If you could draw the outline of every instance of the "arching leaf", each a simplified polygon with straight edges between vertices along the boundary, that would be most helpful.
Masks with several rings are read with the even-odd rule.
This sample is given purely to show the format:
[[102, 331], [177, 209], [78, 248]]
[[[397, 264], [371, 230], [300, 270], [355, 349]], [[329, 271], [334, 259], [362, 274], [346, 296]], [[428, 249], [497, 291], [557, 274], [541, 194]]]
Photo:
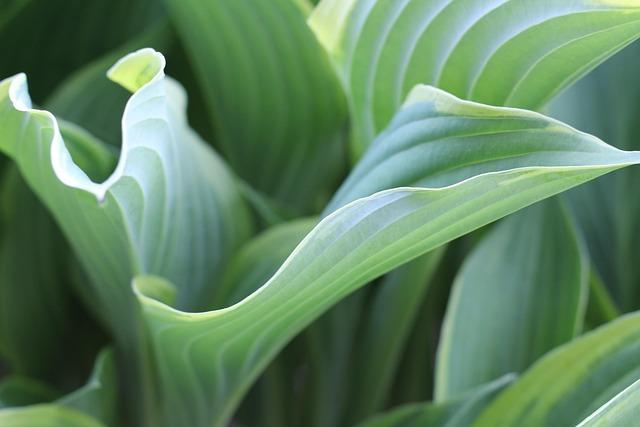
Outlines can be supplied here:
[[356, 156], [360, 156], [373, 139], [388, 123], [409, 91], [418, 83], [434, 85], [463, 98], [490, 104], [538, 109], [557, 93], [615, 52], [640, 36], [640, 4], [626, 0], [584, 0], [568, 2], [549, 0], [537, 1], [517, 0], [323, 0], [310, 18], [310, 24], [334, 59], [348, 93], [354, 126], [352, 148]]
[[[500, 160], [483, 165], [456, 175], [459, 182], [439, 189], [402, 187], [380, 192], [354, 201], [328, 215], [309, 233], [267, 283], [242, 301], [225, 309], [202, 313], [188, 313], [169, 307], [176, 289], [165, 280], [151, 277], [138, 278], [136, 285], [152, 339], [155, 361], [161, 380], [161, 394], [166, 410], [161, 417], [170, 425], [185, 424], [196, 426], [224, 425], [241, 396], [260, 372], [286, 342], [335, 303], [364, 284], [402, 264], [473, 230], [526, 206], [608, 172], [640, 161], [640, 153], [619, 151], [594, 138], [538, 114], [514, 109], [490, 107], [462, 101], [433, 88], [422, 88], [407, 112], [424, 112], [450, 120], [449, 126], [437, 129], [457, 134], [481, 121], [484, 131], [458, 144], [447, 144], [435, 159], [453, 167], [482, 161], [487, 152], [501, 159], [511, 154], [514, 159], [500, 169]], [[480, 145], [493, 132], [495, 142], [481, 151], [468, 149]], [[505, 127], [520, 129], [501, 141]]]

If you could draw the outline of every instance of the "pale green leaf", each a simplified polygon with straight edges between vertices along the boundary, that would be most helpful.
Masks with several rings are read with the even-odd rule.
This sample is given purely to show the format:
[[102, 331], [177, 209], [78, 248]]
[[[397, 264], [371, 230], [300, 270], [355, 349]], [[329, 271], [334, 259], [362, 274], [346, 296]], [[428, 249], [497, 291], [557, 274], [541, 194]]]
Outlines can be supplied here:
[[14, 409], [4, 409], [0, 410], [0, 424], [4, 427], [105, 427], [105, 425], [94, 419], [80, 412], [57, 405], [51, 404], [44, 404]]
[[636, 1], [618, 0], [580, 0], [572, 2], [548, 0], [322, 0], [308, 21], [333, 58], [348, 93], [353, 123], [352, 151], [359, 157], [373, 139], [388, 123], [411, 88], [418, 83], [434, 85], [463, 98], [495, 105], [504, 105], [538, 109], [554, 95], [618, 50], [640, 36], [640, 6]]
[[374, 417], [356, 426], [358, 427], [465, 427], [469, 426], [478, 415], [491, 401], [496, 395], [514, 380], [515, 375], [507, 375], [490, 383], [478, 387], [453, 400], [440, 403], [409, 404]]
[[23, 74], [0, 83], [1, 149], [14, 159], [27, 181], [55, 216], [98, 288], [96, 292], [114, 322], [130, 294], [128, 284], [131, 276], [141, 273], [156, 273], [172, 279], [180, 286], [179, 305], [186, 307], [206, 307], [222, 267], [233, 251], [248, 233], [248, 215], [238, 195], [232, 178], [224, 165], [185, 123], [185, 95], [174, 81], [163, 76], [164, 57], [151, 50], [141, 50], [121, 60], [110, 71], [110, 78], [135, 92], [127, 104], [123, 119], [123, 150], [115, 171], [102, 183], [93, 182], [74, 162], [59, 132], [56, 120], [50, 113], [31, 109]]
[[530, 368], [516, 383], [500, 394], [478, 419], [474, 426], [479, 427], [492, 427], [499, 426], [508, 427], [547, 426], [551, 427], [575, 425], [632, 383], [640, 376], [640, 368], [637, 362], [640, 356], [640, 315], [636, 313], [624, 316], [550, 352]]
[[509, 217], [492, 229], [466, 259], [454, 283], [440, 340], [437, 362], [435, 396], [436, 401], [446, 401], [477, 386], [511, 372], [521, 373], [546, 352], [568, 341], [581, 332], [587, 295], [588, 265], [586, 253], [577, 235], [573, 221], [557, 199], [551, 199]]
[[120, 124], [123, 109], [129, 96], [127, 91], [113, 82], [105, 78], [106, 72], [117, 60], [128, 53], [144, 47], [150, 47], [164, 51], [169, 45], [169, 35], [168, 22], [162, 20], [139, 36], [100, 57], [68, 76], [46, 99], [43, 105], [59, 119], [63, 118], [77, 124], [105, 142], [114, 145], [120, 144], [122, 130]]
[[635, 382], [617, 395], [601, 407], [586, 419], [577, 426], [579, 427], [614, 426], [619, 427], [633, 427], [637, 425], [640, 412], [640, 380]]
[[[636, 198], [628, 195], [634, 194], [640, 182], [640, 174], [635, 169], [616, 173], [567, 194], [569, 201], [584, 232], [592, 258], [598, 273], [616, 301], [624, 311], [640, 309], [640, 267], [636, 261], [640, 242], [636, 237], [640, 232], [638, 217], [640, 213], [640, 204]], [[553, 115], [601, 138], [622, 149], [640, 149], [640, 128], [638, 118], [640, 114], [640, 84], [637, 77], [640, 72], [640, 43], [635, 43], [588, 75], [549, 106]]]
[[347, 110], [344, 95], [327, 56], [306, 24], [305, 17], [296, 2], [289, 0], [249, 0], [239, 1], [217, 0], [166, 0], [170, 14], [189, 52], [206, 98], [217, 139], [223, 152], [236, 172], [254, 188], [299, 210], [306, 211], [323, 205], [344, 169], [344, 132], [347, 121]]
[[102, 351], [97, 358], [94, 369], [88, 381], [84, 386], [73, 392], [59, 399], [56, 403], [63, 406], [83, 412], [102, 421], [105, 425], [112, 426], [116, 426], [117, 414], [117, 374], [114, 353], [110, 348]]
[[256, 290], [273, 275], [297, 245], [318, 221], [315, 217], [307, 219], [299, 219], [280, 224], [268, 229], [244, 245], [230, 263], [218, 298], [220, 306], [227, 306], [238, 302]]
[[[161, 397], [166, 404], [162, 417], [168, 424], [197, 426], [224, 425], [244, 392], [272, 358], [291, 338], [330, 307], [364, 284], [404, 263], [471, 231], [533, 203], [611, 171], [640, 161], [640, 153], [619, 151], [594, 138], [538, 114], [516, 109], [489, 107], [459, 100], [436, 89], [424, 87], [417, 91], [403, 121], [425, 112], [435, 120], [440, 116], [449, 125], [436, 128], [442, 134], [458, 134], [472, 129], [472, 137], [440, 148], [439, 156], [421, 157], [438, 160], [453, 170], [458, 166], [480, 162], [478, 166], [462, 173], [452, 172], [447, 179], [461, 181], [443, 188], [396, 188], [355, 200], [324, 218], [305, 238], [267, 283], [242, 301], [225, 309], [201, 313], [182, 312], [154, 299], [153, 294], [170, 303], [174, 287], [160, 278], [138, 278], [137, 289], [151, 336], [155, 360], [161, 379]], [[499, 160], [509, 156], [513, 159], [504, 163]], [[477, 123], [484, 130], [478, 136]], [[503, 132], [515, 128], [518, 132]]]
[[[154, 273], [170, 278], [179, 288], [177, 305], [187, 309], [202, 309], [210, 307], [224, 267], [236, 248], [246, 239], [251, 230], [249, 215], [230, 172], [218, 156], [188, 127], [185, 116], [186, 100], [183, 90], [176, 82], [164, 75], [164, 57], [151, 49], [144, 49], [122, 59], [109, 72], [110, 79], [135, 92], [127, 102], [122, 121], [123, 135], [122, 150], [118, 164], [106, 180], [97, 182], [76, 163], [56, 120], [49, 112], [32, 109], [24, 75], [18, 75], [0, 82], [0, 149], [14, 160], [27, 182], [56, 219], [90, 278], [86, 288], [95, 304], [93, 308], [117, 342], [119, 351], [127, 357], [123, 378], [132, 383], [126, 386], [133, 398], [124, 400], [131, 403], [136, 398], [154, 399], [152, 394], [135, 391], [134, 386], [142, 387], [147, 370], [137, 306], [130, 287], [131, 278], [138, 274]], [[147, 404], [131, 404], [135, 409], [150, 413]], [[99, 144], [85, 137], [84, 144]]]

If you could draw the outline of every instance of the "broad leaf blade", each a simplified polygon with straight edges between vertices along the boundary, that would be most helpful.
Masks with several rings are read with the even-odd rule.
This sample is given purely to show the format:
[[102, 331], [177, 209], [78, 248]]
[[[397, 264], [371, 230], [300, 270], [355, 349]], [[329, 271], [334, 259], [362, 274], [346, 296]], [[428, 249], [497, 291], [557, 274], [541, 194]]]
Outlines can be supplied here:
[[[125, 58], [114, 67], [110, 74], [112, 79], [136, 92], [128, 102], [123, 119], [124, 139], [121, 158], [113, 174], [103, 183], [95, 183], [73, 162], [58, 131], [57, 123], [49, 113], [30, 109], [24, 77], [18, 76], [2, 82], [2, 149], [14, 159], [29, 183], [40, 196], [59, 222], [94, 280], [101, 284], [99, 292], [114, 293], [129, 292], [126, 285], [135, 273], [154, 272], [170, 278], [183, 286], [179, 296], [180, 305], [194, 307], [206, 305], [212, 289], [211, 282], [219, 273], [226, 259], [249, 232], [248, 216], [229, 173], [222, 163], [186, 125], [184, 114], [185, 104], [184, 94], [176, 83], [164, 77], [162, 56], [150, 50], [142, 50]], [[98, 235], [103, 244], [96, 246], [86, 233]], [[106, 305], [123, 297], [113, 299], [103, 294]], [[28, 119], [28, 126], [24, 128], [18, 125]]]
[[409, 404], [374, 417], [358, 425], [357, 427], [421, 427], [425, 426], [436, 427], [468, 427], [478, 415], [502, 389], [506, 387], [514, 380], [515, 376], [507, 375], [495, 381], [479, 387], [454, 400], [440, 403]]
[[571, 2], [519, 0], [515, 1], [499, 0], [484, 1], [464, 0], [322, 0], [310, 18], [310, 24], [333, 57], [348, 92], [354, 125], [352, 149], [359, 157], [373, 139], [387, 124], [413, 86], [420, 83], [434, 85], [463, 98], [495, 105], [504, 105], [538, 109], [555, 94], [621, 48], [640, 36], [640, 5], [624, 0], [583, 0]]
[[223, 0], [166, 0], [170, 13], [189, 51], [207, 101], [218, 142], [234, 170], [253, 187], [299, 210], [308, 211], [324, 201], [344, 169], [343, 134], [347, 119], [346, 104], [342, 90], [326, 55], [308, 27], [299, 6], [290, 0], [274, 0], [267, 2], [260, 0], [231, 1]]
[[80, 412], [60, 406], [52, 404], [45, 404], [16, 409], [6, 409], [0, 410], [0, 424], [4, 427], [106, 427], [102, 423]]
[[[636, 258], [640, 247], [637, 237], [639, 233], [637, 217], [640, 212], [640, 205], [635, 197], [629, 197], [636, 192], [640, 176], [634, 169], [616, 173], [567, 194], [568, 199], [583, 230], [594, 263], [600, 276], [618, 304], [625, 311], [634, 310], [640, 307], [640, 293], [637, 285], [640, 278], [640, 272]], [[608, 141], [619, 148], [632, 150], [640, 147], [640, 129], [638, 118], [640, 111], [640, 86], [637, 77], [640, 72], [640, 44], [636, 43], [608, 61], [569, 90], [550, 105], [550, 110], [554, 116]]]
[[111, 349], [106, 349], [99, 354], [92, 374], [87, 383], [82, 387], [58, 400], [57, 403], [63, 406], [80, 411], [102, 421], [106, 426], [115, 426], [117, 419], [117, 376], [114, 353]]
[[[534, 113], [518, 110], [483, 106], [458, 100], [428, 87], [422, 93], [422, 103], [425, 110], [455, 118], [450, 127], [463, 126], [475, 118], [500, 117], [537, 124], [534, 128], [492, 147], [524, 146], [517, 163], [508, 162], [506, 170], [492, 170], [440, 189], [418, 188], [396, 188], [355, 200], [324, 218], [303, 240], [272, 278], [262, 287], [240, 302], [226, 309], [202, 313], [181, 312], [157, 300], [171, 301], [172, 285], [158, 278], [141, 278], [136, 282], [140, 298], [152, 339], [156, 364], [161, 376], [162, 394], [167, 410], [163, 415], [169, 424], [224, 425], [240, 397], [266, 365], [287, 341], [334, 304], [364, 284], [402, 264], [471, 231], [533, 203], [611, 171], [640, 161], [640, 153], [619, 151], [590, 136]], [[476, 141], [472, 138], [464, 144], [452, 145], [451, 155], [440, 160], [455, 162]]]
[[255, 291], [271, 277], [294, 249], [317, 222], [316, 218], [289, 221], [270, 228], [244, 245], [230, 263], [225, 276], [224, 284], [218, 298], [220, 306], [227, 306], [238, 302]]
[[587, 294], [588, 263], [571, 218], [556, 198], [534, 206], [507, 218], [491, 230], [465, 261], [455, 281], [443, 327], [438, 353], [435, 395], [436, 401], [444, 401], [510, 372], [520, 373], [546, 352], [570, 340], [581, 331]]
[[581, 164], [599, 163], [601, 154], [607, 152], [614, 155], [615, 151], [593, 138], [539, 114], [523, 110], [484, 106], [473, 102], [463, 101], [432, 87], [418, 86], [412, 92], [404, 107], [374, 142], [366, 154], [358, 163], [325, 210], [326, 214], [352, 201], [389, 188], [408, 186], [442, 188], [481, 174], [531, 166], [577, 166]]
[[474, 426], [478, 427], [501, 426], [510, 427], [576, 425], [582, 420], [636, 380], [640, 374], [640, 368], [637, 362], [640, 355], [640, 316], [636, 313], [620, 318], [552, 351], [534, 365], [511, 387], [499, 395], [496, 399], [482, 414]]
[[577, 426], [579, 427], [614, 426], [619, 427], [632, 427], [637, 425], [640, 400], [640, 381], [636, 381], [613, 398]]
[[[14, 160], [27, 182], [54, 216], [91, 279], [87, 285], [95, 303], [95, 310], [116, 340], [119, 350], [127, 359], [124, 378], [134, 382], [125, 388], [132, 390], [136, 382], [139, 387], [146, 381], [138, 378], [148, 369], [143, 351], [142, 326], [138, 320], [138, 310], [130, 286], [131, 277], [141, 273], [154, 273], [170, 278], [180, 287], [178, 306], [194, 309], [210, 307], [223, 268], [234, 251], [249, 235], [251, 228], [249, 215], [229, 171], [218, 156], [188, 127], [185, 116], [186, 102], [184, 91], [176, 82], [164, 76], [164, 57], [147, 48], [125, 57], [110, 70], [110, 79], [135, 92], [127, 103], [123, 117], [123, 141], [120, 159], [115, 169], [105, 181], [97, 184], [76, 164], [56, 121], [50, 113], [32, 109], [23, 74], [0, 82], [0, 149]], [[133, 391], [132, 396], [152, 400], [151, 394]], [[151, 414], [147, 405], [134, 405]], [[84, 144], [99, 144], [86, 137]]]

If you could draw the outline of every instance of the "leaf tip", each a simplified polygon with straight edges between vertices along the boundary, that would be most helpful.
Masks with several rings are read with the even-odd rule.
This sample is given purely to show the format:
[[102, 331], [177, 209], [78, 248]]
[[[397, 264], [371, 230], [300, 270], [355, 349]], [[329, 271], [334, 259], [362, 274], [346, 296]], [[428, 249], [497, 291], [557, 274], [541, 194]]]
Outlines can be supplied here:
[[135, 92], [144, 86], [153, 81], [164, 76], [164, 70], [166, 62], [164, 56], [160, 53], [151, 48], [144, 48], [127, 55], [115, 63], [107, 72], [108, 78], [124, 87], [131, 92]]
[[134, 278], [132, 285], [133, 285], [134, 293], [142, 300], [149, 302], [155, 301], [170, 306], [172, 306], [175, 301], [177, 293], [175, 286], [165, 279], [157, 276], [141, 276]]

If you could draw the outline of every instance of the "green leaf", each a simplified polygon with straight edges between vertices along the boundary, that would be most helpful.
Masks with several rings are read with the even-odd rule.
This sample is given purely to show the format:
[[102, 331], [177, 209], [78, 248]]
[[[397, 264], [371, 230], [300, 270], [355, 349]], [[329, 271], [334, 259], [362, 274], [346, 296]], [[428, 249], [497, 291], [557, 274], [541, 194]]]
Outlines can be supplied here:
[[69, 357], [64, 349], [74, 342], [69, 338], [73, 333], [73, 304], [71, 287], [65, 274], [66, 262], [69, 252], [62, 236], [50, 216], [21, 178], [17, 170], [13, 166], [5, 174], [2, 185], [2, 240], [0, 246], [0, 352], [7, 361], [13, 373], [48, 380], [58, 377], [57, 373], [64, 370], [64, 363]]
[[513, 109], [486, 106], [479, 104], [460, 100], [435, 88], [418, 85], [411, 93], [404, 107], [375, 141], [347, 178], [325, 210], [326, 214], [352, 201], [389, 188], [408, 186], [435, 188], [446, 187], [478, 175], [499, 171], [534, 166], [577, 166], [599, 161], [601, 149], [613, 154], [617, 151], [603, 144], [598, 140], [536, 113]]
[[362, 320], [362, 326], [356, 336], [354, 363], [352, 370], [352, 380], [349, 384], [349, 402], [347, 406], [351, 421], [357, 421], [382, 409], [390, 394], [393, 379], [410, 332], [434, 273], [444, 252], [443, 248], [439, 248], [391, 272], [381, 280], [365, 315]]
[[[640, 279], [640, 267], [636, 261], [639, 249], [639, 240], [634, 237], [640, 233], [639, 224], [640, 204], [636, 198], [628, 195], [634, 194], [640, 182], [640, 174], [635, 169], [619, 172], [568, 194], [568, 198], [586, 238], [591, 256], [598, 273], [620, 307], [625, 311], [640, 309], [640, 289], [637, 285]], [[640, 127], [637, 119], [640, 112], [640, 86], [637, 77], [640, 72], [640, 44], [636, 43], [608, 61], [569, 90], [549, 106], [552, 114], [623, 149], [640, 149]]]
[[585, 251], [581, 245], [573, 221], [557, 199], [551, 199], [507, 218], [494, 227], [466, 259], [455, 281], [441, 335], [437, 361], [435, 397], [437, 401], [445, 401], [479, 385], [511, 372], [521, 373], [543, 354], [575, 337], [582, 329], [588, 292], [588, 263]]
[[453, 400], [441, 403], [427, 403], [409, 404], [374, 417], [356, 426], [358, 427], [421, 427], [425, 426], [434, 427], [465, 427], [469, 426], [486, 405], [502, 390], [514, 380], [515, 375], [507, 375], [490, 383], [478, 387]]
[[116, 405], [117, 390], [117, 376], [114, 353], [111, 349], [106, 349], [99, 354], [95, 364], [94, 370], [88, 382], [82, 387], [58, 400], [57, 403], [63, 406], [80, 411], [98, 419], [108, 426], [116, 426], [117, 404]]
[[0, 148], [15, 160], [27, 181], [55, 216], [97, 286], [96, 290], [112, 319], [117, 321], [121, 305], [130, 293], [130, 277], [142, 273], [155, 273], [168, 277], [180, 286], [179, 306], [203, 309], [210, 300], [213, 282], [233, 251], [249, 232], [248, 214], [237, 193], [232, 178], [224, 165], [186, 125], [184, 114], [186, 100], [180, 87], [173, 80], [163, 77], [164, 58], [153, 50], [141, 50], [124, 58], [110, 70], [110, 78], [135, 92], [127, 104], [123, 119], [124, 138], [122, 154], [115, 170], [103, 183], [92, 182], [73, 161], [59, 133], [56, 119], [49, 113], [31, 109], [24, 76], [19, 75], [0, 83], [0, 120], [2, 131]]
[[280, 224], [270, 228], [251, 240], [241, 248], [229, 265], [219, 299], [219, 306], [227, 306], [238, 302], [256, 290], [274, 274], [287, 257], [317, 222], [317, 218], [299, 219]]
[[105, 427], [105, 425], [94, 419], [80, 412], [56, 405], [50, 404], [44, 404], [15, 409], [6, 409], [0, 410], [0, 424], [4, 427]]
[[312, 210], [325, 202], [344, 169], [344, 132], [347, 120], [347, 109], [342, 89], [325, 53], [306, 24], [304, 14], [293, 0], [251, 0], [239, 1], [217, 0], [166, 0], [170, 14], [189, 52], [207, 101], [217, 140], [234, 170], [254, 188], [302, 211]]
[[168, 21], [162, 20], [136, 38], [103, 55], [70, 75], [47, 97], [44, 106], [57, 117], [65, 119], [77, 124], [102, 140], [112, 145], [120, 144], [122, 130], [120, 124], [122, 111], [130, 94], [126, 90], [106, 78], [107, 71], [117, 60], [128, 53], [144, 47], [152, 47], [158, 50], [165, 50], [169, 43]]
[[636, 425], [638, 420], [638, 408], [640, 400], [640, 380], [635, 382], [602, 406], [595, 412], [577, 426], [579, 427], [614, 426], [619, 427], [632, 427]]
[[[127, 360], [123, 377], [142, 386], [146, 360], [143, 350], [142, 326], [138, 319], [138, 308], [130, 287], [131, 278], [138, 274], [158, 274], [173, 280], [179, 288], [177, 304], [186, 309], [205, 309], [210, 307], [223, 269], [235, 250], [249, 235], [251, 226], [248, 212], [238, 192], [232, 176], [221, 160], [187, 125], [185, 116], [186, 100], [184, 92], [176, 82], [164, 76], [164, 57], [151, 49], [143, 49], [122, 59], [109, 72], [110, 79], [135, 92], [127, 103], [123, 117], [123, 139], [121, 156], [116, 167], [105, 181], [96, 183], [74, 161], [56, 120], [49, 112], [32, 109], [24, 75], [18, 75], [0, 82], [0, 149], [15, 161], [27, 182], [56, 219], [90, 278], [86, 286], [95, 303], [94, 310], [117, 341], [118, 349]], [[140, 397], [152, 400], [152, 396], [135, 390], [135, 383], [126, 386], [133, 396], [128, 402]], [[86, 135], [81, 141], [86, 145], [99, 145]], [[137, 409], [148, 411], [148, 405], [131, 405]]]
[[[482, 162], [482, 156], [489, 156], [491, 168], [481, 165], [462, 174], [450, 173], [463, 181], [443, 188], [396, 188], [355, 200], [324, 218], [304, 239], [267, 283], [242, 301], [225, 309], [202, 313], [182, 312], [150, 297], [154, 294], [170, 295], [173, 286], [160, 278], [137, 278], [136, 285], [151, 337], [165, 411], [162, 416], [169, 425], [224, 425], [243, 393], [285, 343], [330, 307], [355, 290], [379, 276], [460, 236], [533, 203], [611, 171], [640, 161], [640, 153], [619, 151], [590, 136], [535, 113], [515, 109], [490, 107], [459, 100], [436, 89], [427, 87], [418, 89], [404, 119], [427, 111], [433, 120], [420, 122], [423, 127], [432, 127], [440, 116], [449, 126], [436, 127], [437, 131], [455, 134], [471, 129], [472, 137], [453, 145], [449, 140], [436, 157], [418, 156], [423, 159], [436, 159], [448, 165], [447, 170], [455, 170], [455, 166]], [[512, 160], [501, 164], [502, 159], [511, 155]], [[515, 127], [519, 132], [503, 132]]]
[[352, 150], [358, 158], [377, 134], [386, 126], [409, 91], [418, 83], [434, 85], [463, 98], [494, 105], [505, 105], [533, 109], [539, 109], [553, 96], [617, 51], [640, 36], [640, 7], [637, 2], [626, 0], [583, 0], [568, 2], [545, 0], [532, 2], [528, 0], [498, 0], [484, 1], [462, 0], [322, 0], [308, 21], [334, 60], [348, 93], [353, 122]]
[[478, 427], [511, 426], [525, 427], [530, 426], [554, 426], [575, 425], [636, 380], [640, 375], [640, 368], [637, 362], [640, 355], [640, 314], [636, 313], [631, 315], [626, 315], [550, 352], [530, 368], [515, 384], [499, 395], [489, 407], [483, 412], [474, 426]]

